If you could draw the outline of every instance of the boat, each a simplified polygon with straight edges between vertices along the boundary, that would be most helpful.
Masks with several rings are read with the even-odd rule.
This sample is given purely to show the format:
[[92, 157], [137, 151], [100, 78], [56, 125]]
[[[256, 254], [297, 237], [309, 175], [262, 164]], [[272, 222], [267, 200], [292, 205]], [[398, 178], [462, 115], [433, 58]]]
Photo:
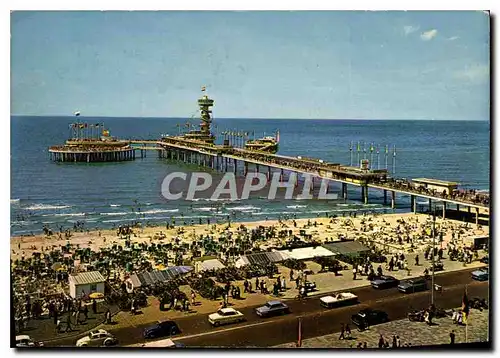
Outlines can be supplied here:
[[278, 151], [279, 141], [279, 132], [277, 132], [275, 137], [271, 136], [265, 136], [259, 139], [249, 140], [245, 143], [245, 149], [266, 152], [274, 154]]

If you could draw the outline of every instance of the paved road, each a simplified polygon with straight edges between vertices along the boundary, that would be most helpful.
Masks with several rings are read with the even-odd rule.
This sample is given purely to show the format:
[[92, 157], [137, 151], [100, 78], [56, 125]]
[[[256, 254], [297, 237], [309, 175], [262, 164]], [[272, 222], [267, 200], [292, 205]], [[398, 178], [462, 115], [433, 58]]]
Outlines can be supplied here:
[[[302, 301], [294, 300], [287, 301], [292, 313], [286, 316], [268, 319], [261, 319], [252, 312], [255, 307], [247, 307], [241, 310], [247, 318], [246, 322], [239, 324], [214, 328], [208, 323], [206, 315], [197, 315], [180, 318], [176, 321], [183, 333], [175, 338], [187, 346], [223, 346], [227, 347], [250, 346], [266, 347], [297, 340], [297, 317], [302, 316], [303, 338], [310, 338], [335, 332], [340, 329], [340, 322], [350, 322], [350, 316], [363, 308], [369, 307], [381, 309], [387, 312], [392, 320], [405, 317], [408, 311], [413, 308], [418, 309], [428, 306], [430, 298], [430, 291], [412, 294], [403, 294], [398, 292], [396, 288], [381, 290], [375, 290], [370, 287], [362, 287], [350, 290], [359, 297], [360, 304], [331, 310], [326, 310], [319, 305], [318, 297], [313, 297]], [[480, 283], [471, 281], [470, 276], [471, 269], [441, 274], [435, 277], [435, 283], [444, 286], [443, 292], [434, 294], [437, 307], [450, 308], [460, 306], [465, 283], [469, 285], [469, 296], [488, 297], [488, 282]], [[147, 325], [141, 325], [122, 328], [110, 331], [117, 337], [121, 345], [126, 345], [144, 342], [142, 331]], [[77, 339], [62, 339], [45, 344], [48, 346], [72, 346]]]

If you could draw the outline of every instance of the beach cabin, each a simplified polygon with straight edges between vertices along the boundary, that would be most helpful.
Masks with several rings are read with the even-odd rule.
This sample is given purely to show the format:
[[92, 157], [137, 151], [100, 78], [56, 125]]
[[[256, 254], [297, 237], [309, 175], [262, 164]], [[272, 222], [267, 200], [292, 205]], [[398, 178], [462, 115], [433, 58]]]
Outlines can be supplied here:
[[73, 298], [79, 297], [83, 295], [89, 295], [90, 293], [97, 292], [104, 294], [105, 284], [105, 279], [100, 272], [96, 271], [90, 271], [88, 272], [84, 272], [74, 275], [69, 275], [69, 280], [70, 296]]

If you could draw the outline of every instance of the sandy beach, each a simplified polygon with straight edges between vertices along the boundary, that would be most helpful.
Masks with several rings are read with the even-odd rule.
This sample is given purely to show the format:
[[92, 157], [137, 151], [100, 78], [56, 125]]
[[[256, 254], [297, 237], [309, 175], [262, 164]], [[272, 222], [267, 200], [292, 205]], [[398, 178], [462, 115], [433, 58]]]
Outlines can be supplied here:
[[[170, 243], [178, 239], [182, 242], [189, 243], [201, 235], [217, 236], [230, 232], [237, 235], [238, 228], [244, 225], [249, 231], [259, 226], [272, 227], [278, 230], [292, 230], [293, 235], [300, 235], [301, 232], [311, 236], [311, 240], [322, 242], [327, 241], [338, 240], [340, 235], [350, 239], [368, 238], [375, 243], [386, 244], [388, 249], [394, 248], [396, 250], [404, 249], [405, 242], [400, 246], [396, 240], [398, 223], [402, 220], [414, 227], [413, 239], [414, 244], [423, 224], [428, 220], [432, 220], [431, 216], [426, 214], [398, 213], [394, 214], [358, 215], [354, 217], [322, 217], [307, 219], [300, 219], [281, 221], [275, 220], [248, 222], [232, 222], [230, 226], [223, 224], [176, 226], [172, 229], [168, 229], [164, 226], [134, 228], [134, 233], [131, 238], [132, 243], [139, 243], [143, 242]], [[51, 236], [41, 235], [18, 237], [11, 237], [11, 258], [29, 257], [33, 253], [62, 246], [69, 242], [82, 248], [88, 247], [94, 250], [124, 243], [115, 230], [88, 231], [73, 233], [69, 240], [59, 238], [57, 233]], [[455, 220], [437, 218], [435, 227], [444, 229], [442, 246], [452, 241], [452, 233], [461, 230], [460, 244], [469, 245], [475, 237], [489, 236], [489, 226], [478, 226], [469, 222], [466, 228], [463, 222]], [[261, 244], [261, 249], [278, 244], [285, 239], [273, 238]]]

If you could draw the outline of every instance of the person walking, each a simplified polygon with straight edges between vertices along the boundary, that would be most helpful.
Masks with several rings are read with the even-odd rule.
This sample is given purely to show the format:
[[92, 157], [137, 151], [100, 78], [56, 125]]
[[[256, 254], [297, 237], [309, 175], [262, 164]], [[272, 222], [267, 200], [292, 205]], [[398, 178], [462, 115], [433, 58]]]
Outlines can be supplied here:
[[449, 335], [450, 337], [450, 345], [456, 344], [455, 343], [455, 334], [454, 330], [452, 330]]
[[97, 314], [97, 303], [95, 299], [93, 299], [92, 304], [92, 310], [93, 314]]
[[383, 337], [381, 333], [380, 335], [378, 345], [379, 348], [384, 348], [385, 344], [384, 338]]
[[415, 257], [415, 266], [419, 266], [419, 258], [418, 253]]
[[395, 335], [393, 335], [392, 346], [392, 348], [397, 348], [397, 340]]
[[59, 319], [57, 319], [56, 326], [56, 334], [59, 333], [60, 333], [61, 329], [61, 320]]
[[341, 331], [340, 335], [338, 339], [340, 340], [344, 340], [345, 338], [345, 327], [343, 323], [341, 323]]
[[108, 309], [105, 315], [106, 323], [107, 324], [111, 324], [111, 313], [109, 309]]
[[71, 316], [69, 313], [66, 321], [66, 328], [65, 333], [69, 332], [67, 331], [72, 331], [71, 322]]
[[348, 339], [351, 339], [351, 330], [348, 323], [347, 325], [346, 323], [345, 328], [345, 333]]
[[[194, 307], [196, 300], [195, 302], [196, 295], [194, 291], [195, 290], [191, 290], [191, 303]], [[248, 283], [247, 280], [246, 282]]]
[[353, 271], [353, 280], [356, 280], [356, 276], [357, 272], [356, 268], [353, 268], [352, 273]]

